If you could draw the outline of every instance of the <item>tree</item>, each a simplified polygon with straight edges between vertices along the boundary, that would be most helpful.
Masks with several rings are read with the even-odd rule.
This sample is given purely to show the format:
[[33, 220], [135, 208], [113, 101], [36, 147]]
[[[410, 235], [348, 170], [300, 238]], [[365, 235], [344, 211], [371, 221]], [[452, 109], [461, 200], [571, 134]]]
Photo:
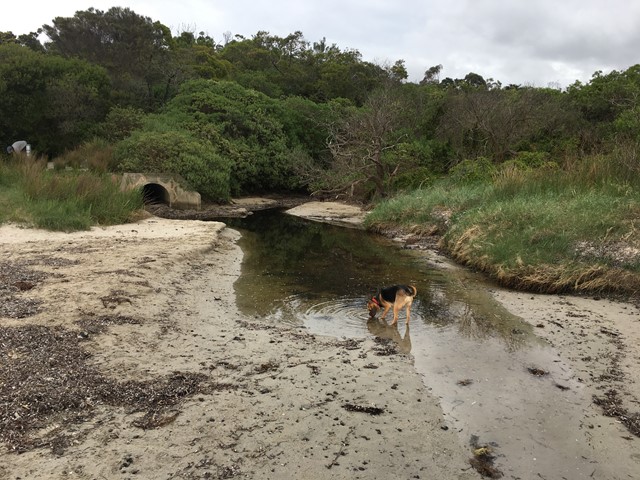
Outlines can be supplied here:
[[346, 194], [351, 197], [385, 197], [388, 181], [398, 172], [402, 165], [392, 154], [405, 137], [400, 130], [400, 121], [405, 106], [399, 94], [399, 89], [389, 84], [371, 94], [362, 108], [340, 107], [344, 111], [335, 116], [339, 119], [335, 123], [329, 126], [330, 132], [329, 148], [332, 155], [331, 169], [319, 176], [317, 181], [318, 193]]
[[451, 144], [457, 153], [460, 160], [468, 158], [489, 157], [496, 163], [502, 162], [515, 152], [519, 143], [533, 138], [542, 131], [552, 132], [552, 125], [562, 123], [562, 118], [569, 114], [560, 101], [561, 93], [554, 90], [538, 90], [531, 88], [523, 88], [516, 90], [494, 90], [480, 89], [464, 90], [451, 94], [445, 107], [445, 111], [438, 128], [438, 135]]
[[402, 81], [408, 76], [402, 60], [397, 61], [393, 66], [387, 69], [362, 60], [360, 52], [356, 50], [341, 50], [335, 45], [328, 46], [325, 39], [310, 45], [298, 31], [285, 37], [277, 37], [261, 30], [250, 39], [239, 36], [225, 45], [221, 52], [221, 58], [229, 62], [232, 66], [230, 78], [247, 88], [252, 88], [275, 98], [286, 96], [300, 96], [321, 102], [325, 102], [335, 98], [346, 98], [361, 106], [371, 91], [380, 86], [382, 82], [391, 79]]
[[34, 51], [43, 52], [44, 48], [38, 39], [38, 35], [42, 32], [39, 29], [38, 32], [32, 32], [28, 34], [22, 34], [17, 37], [11, 32], [0, 32], [0, 45], [5, 44], [16, 44], [24, 46], [29, 48]]
[[405, 60], [398, 60], [388, 69], [388, 73], [390, 78], [395, 81], [402, 82], [408, 78], [408, 73], [406, 69]]
[[38, 152], [54, 155], [73, 147], [94, 134], [94, 126], [103, 119], [107, 112], [110, 85], [108, 76], [102, 68], [77, 59], [65, 59], [58, 56], [40, 53], [14, 43], [0, 45], [0, 129], [6, 142], [26, 138]]
[[50, 25], [44, 25], [43, 30], [49, 39], [45, 46], [49, 52], [55, 53], [66, 58], [79, 58], [103, 66], [109, 72], [115, 92], [114, 103], [152, 110], [165, 103], [171, 95], [175, 87], [177, 72], [170, 55], [172, 40], [170, 30], [160, 23], [139, 15], [127, 8], [114, 7], [105, 12], [91, 8], [85, 11], [79, 11], [72, 17], [56, 17]]
[[608, 122], [614, 121], [618, 115], [626, 110], [636, 108], [640, 99], [640, 63], [622, 71], [613, 71], [605, 75], [600, 71], [595, 72], [588, 84], [584, 85], [580, 82], [576, 82], [568, 88], [568, 93], [574, 103], [582, 112], [586, 119], [593, 123]]
[[420, 83], [422, 85], [431, 84], [435, 84], [439, 83], [439, 77], [443, 67], [440, 63], [439, 65], [433, 66], [426, 70], [423, 78]]

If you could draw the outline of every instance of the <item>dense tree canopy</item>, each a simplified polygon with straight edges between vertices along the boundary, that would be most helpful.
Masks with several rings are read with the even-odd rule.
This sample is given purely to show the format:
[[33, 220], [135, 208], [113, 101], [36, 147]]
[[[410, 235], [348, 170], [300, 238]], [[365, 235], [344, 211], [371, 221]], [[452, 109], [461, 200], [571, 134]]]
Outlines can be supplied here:
[[69, 17], [57, 17], [37, 32], [16, 36], [11, 32], [0, 32], [0, 127], [5, 145], [26, 138], [37, 151], [49, 156], [58, 155], [98, 136], [114, 145], [119, 168], [161, 169], [180, 173], [211, 199], [226, 199], [231, 194], [280, 190], [301, 190], [351, 194], [360, 199], [379, 197], [398, 189], [422, 186], [459, 163], [499, 165], [513, 159], [559, 158], [615, 149], [626, 152], [628, 164], [635, 165], [640, 138], [640, 65], [608, 73], [596, 72], [587, 84], [577, 82], [564, 91], [517, 85], [502, 86], [502, 82], [470, 72], [462, 78], [440, 78], [443, 65], [429, 67], [420, 83], [409, 82], [403, 59], [383, 66], [364, 61], [358, 49], [343, 49], [322, 39], [310, 43], [299, 30], [282, 37], [261, 30], [249, 38], [226, 32], [220, 42], [202, 32], [172, 32], [165, 25], [120, 6], [103, 11], [91, 8]]
[[49, 39], [45, 46], [49, 52], [68, 58], [79, 58], [103, 66], [109, 73], [112, 79], [116, 103], [124, 103], [150, 109], [166, 101], [174, 84], [176, 70], [171, 61], [169, 50], [172, 40], [170, 30], [160, 23], [139, 15], [127, 8], [114, 7], [105, 12], [91, 8], [86, 11], [77, 11], [74, 17], [56, 17], [50, 25], [44, 25], [43, 30]]
[[3, 133], [5, 145], [20, 139], [27, 139], [40, 151], [56, 154], [75, 146], [94, 132], [96, 126], [108, 112], [110, 88], [109, 78], [103, 68], [78, 59], [68, 59], [37, 52], [16, 44], [1, 44], [0, 49], [0, 129]]

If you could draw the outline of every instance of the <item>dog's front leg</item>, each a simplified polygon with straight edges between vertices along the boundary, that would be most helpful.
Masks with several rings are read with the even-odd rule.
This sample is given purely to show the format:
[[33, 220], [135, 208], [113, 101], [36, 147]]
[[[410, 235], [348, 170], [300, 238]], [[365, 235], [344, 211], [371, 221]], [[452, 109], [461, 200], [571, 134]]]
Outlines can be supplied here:
[[387, 314], [390, 309], [391, 305], [389, 304], [385, 304], [384, 306], [384, 310], [382, 315], [381, 316], [381, 320], [384, 320]]

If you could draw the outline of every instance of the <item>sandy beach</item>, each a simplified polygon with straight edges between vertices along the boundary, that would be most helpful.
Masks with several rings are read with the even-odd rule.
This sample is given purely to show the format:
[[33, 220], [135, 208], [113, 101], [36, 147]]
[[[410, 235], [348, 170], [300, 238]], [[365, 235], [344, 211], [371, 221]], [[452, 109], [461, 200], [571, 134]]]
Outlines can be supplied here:
[[[0, 226], [0, 375], [1, 429], [0, 479], [215, 478], [290, 479], [473, 479], [481, 477], [469, 464], [472, 452], [446, 424], [439, 402], [426, 390], [409, 354], [384, 355], [373, 340], [353, 341], [311, 335], [302, 327], [282, 327], [244, 316], [236, 309], [233, 284], [240, 274], [242, 252], [236, 243], [240, 235], [221, 223], [149, 218], [136, 223], [67, 234], [24, 229], [11, 225]], [[593, 394], [617, 402], [618, 410], [608, 417], [595, 402], [586, 413], [584, 427], [597, 460], [592, 478], [631, 478], [640, 468], [638, 441], [618, 415], [623, 410], [632, 416], [639, 410], [640, 317], [636, 306], [602, 299], [534, 295], [495, 289], [493, 294], [507, 309], [531, 323], [573, 366]], [[617, 463], [616, 476], [600, 465]]]
[[[303, 328], [281, 328], [241, 316], [235, 307], [233, 284], [240, 272], [242, 253], [235, 243], [239, 234], [218, 223], [150, 218], [137, 223], [68, 234], [2, 226], [0, 235], [4, 280], [19, 288], [3, 288], [5, 308], [0, 324], [3, 417], [0, 477], [9, 479], [214, 478], [316, 479], [325, 478], [419, 478], [464, 479], [480, 478], [468, 463], [469, 454], [451, 430], [444, 429], [439, 402], [427, 393], [408, 355], [377, 356], [378, 345], [369, 340], [361, 342], [311, 336]], [[47, 344], [47, 353], [42, 357], [35, 341]]]

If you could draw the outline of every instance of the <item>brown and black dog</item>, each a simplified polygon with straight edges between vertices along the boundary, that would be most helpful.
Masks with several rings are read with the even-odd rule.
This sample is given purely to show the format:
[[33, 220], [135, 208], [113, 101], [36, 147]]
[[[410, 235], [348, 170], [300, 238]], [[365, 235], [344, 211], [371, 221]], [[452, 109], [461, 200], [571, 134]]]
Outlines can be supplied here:
[[409, 285], [396, 285], [388, 287], [382, 288], [379, 293], [368, 301], [367, 306], [371, 318], [375, 317], [380, 308], [384, 308], [381, 318], [384, 320], [389, 310], [393, 307], [393, 320], [391, 325], [396, 325], [398, 320], [398, 314], [402, 309], [406, 307], [406, 323], [409, 324], [410, 318], [410, 312], [412, 303], [417, 293], [416, 287]]

